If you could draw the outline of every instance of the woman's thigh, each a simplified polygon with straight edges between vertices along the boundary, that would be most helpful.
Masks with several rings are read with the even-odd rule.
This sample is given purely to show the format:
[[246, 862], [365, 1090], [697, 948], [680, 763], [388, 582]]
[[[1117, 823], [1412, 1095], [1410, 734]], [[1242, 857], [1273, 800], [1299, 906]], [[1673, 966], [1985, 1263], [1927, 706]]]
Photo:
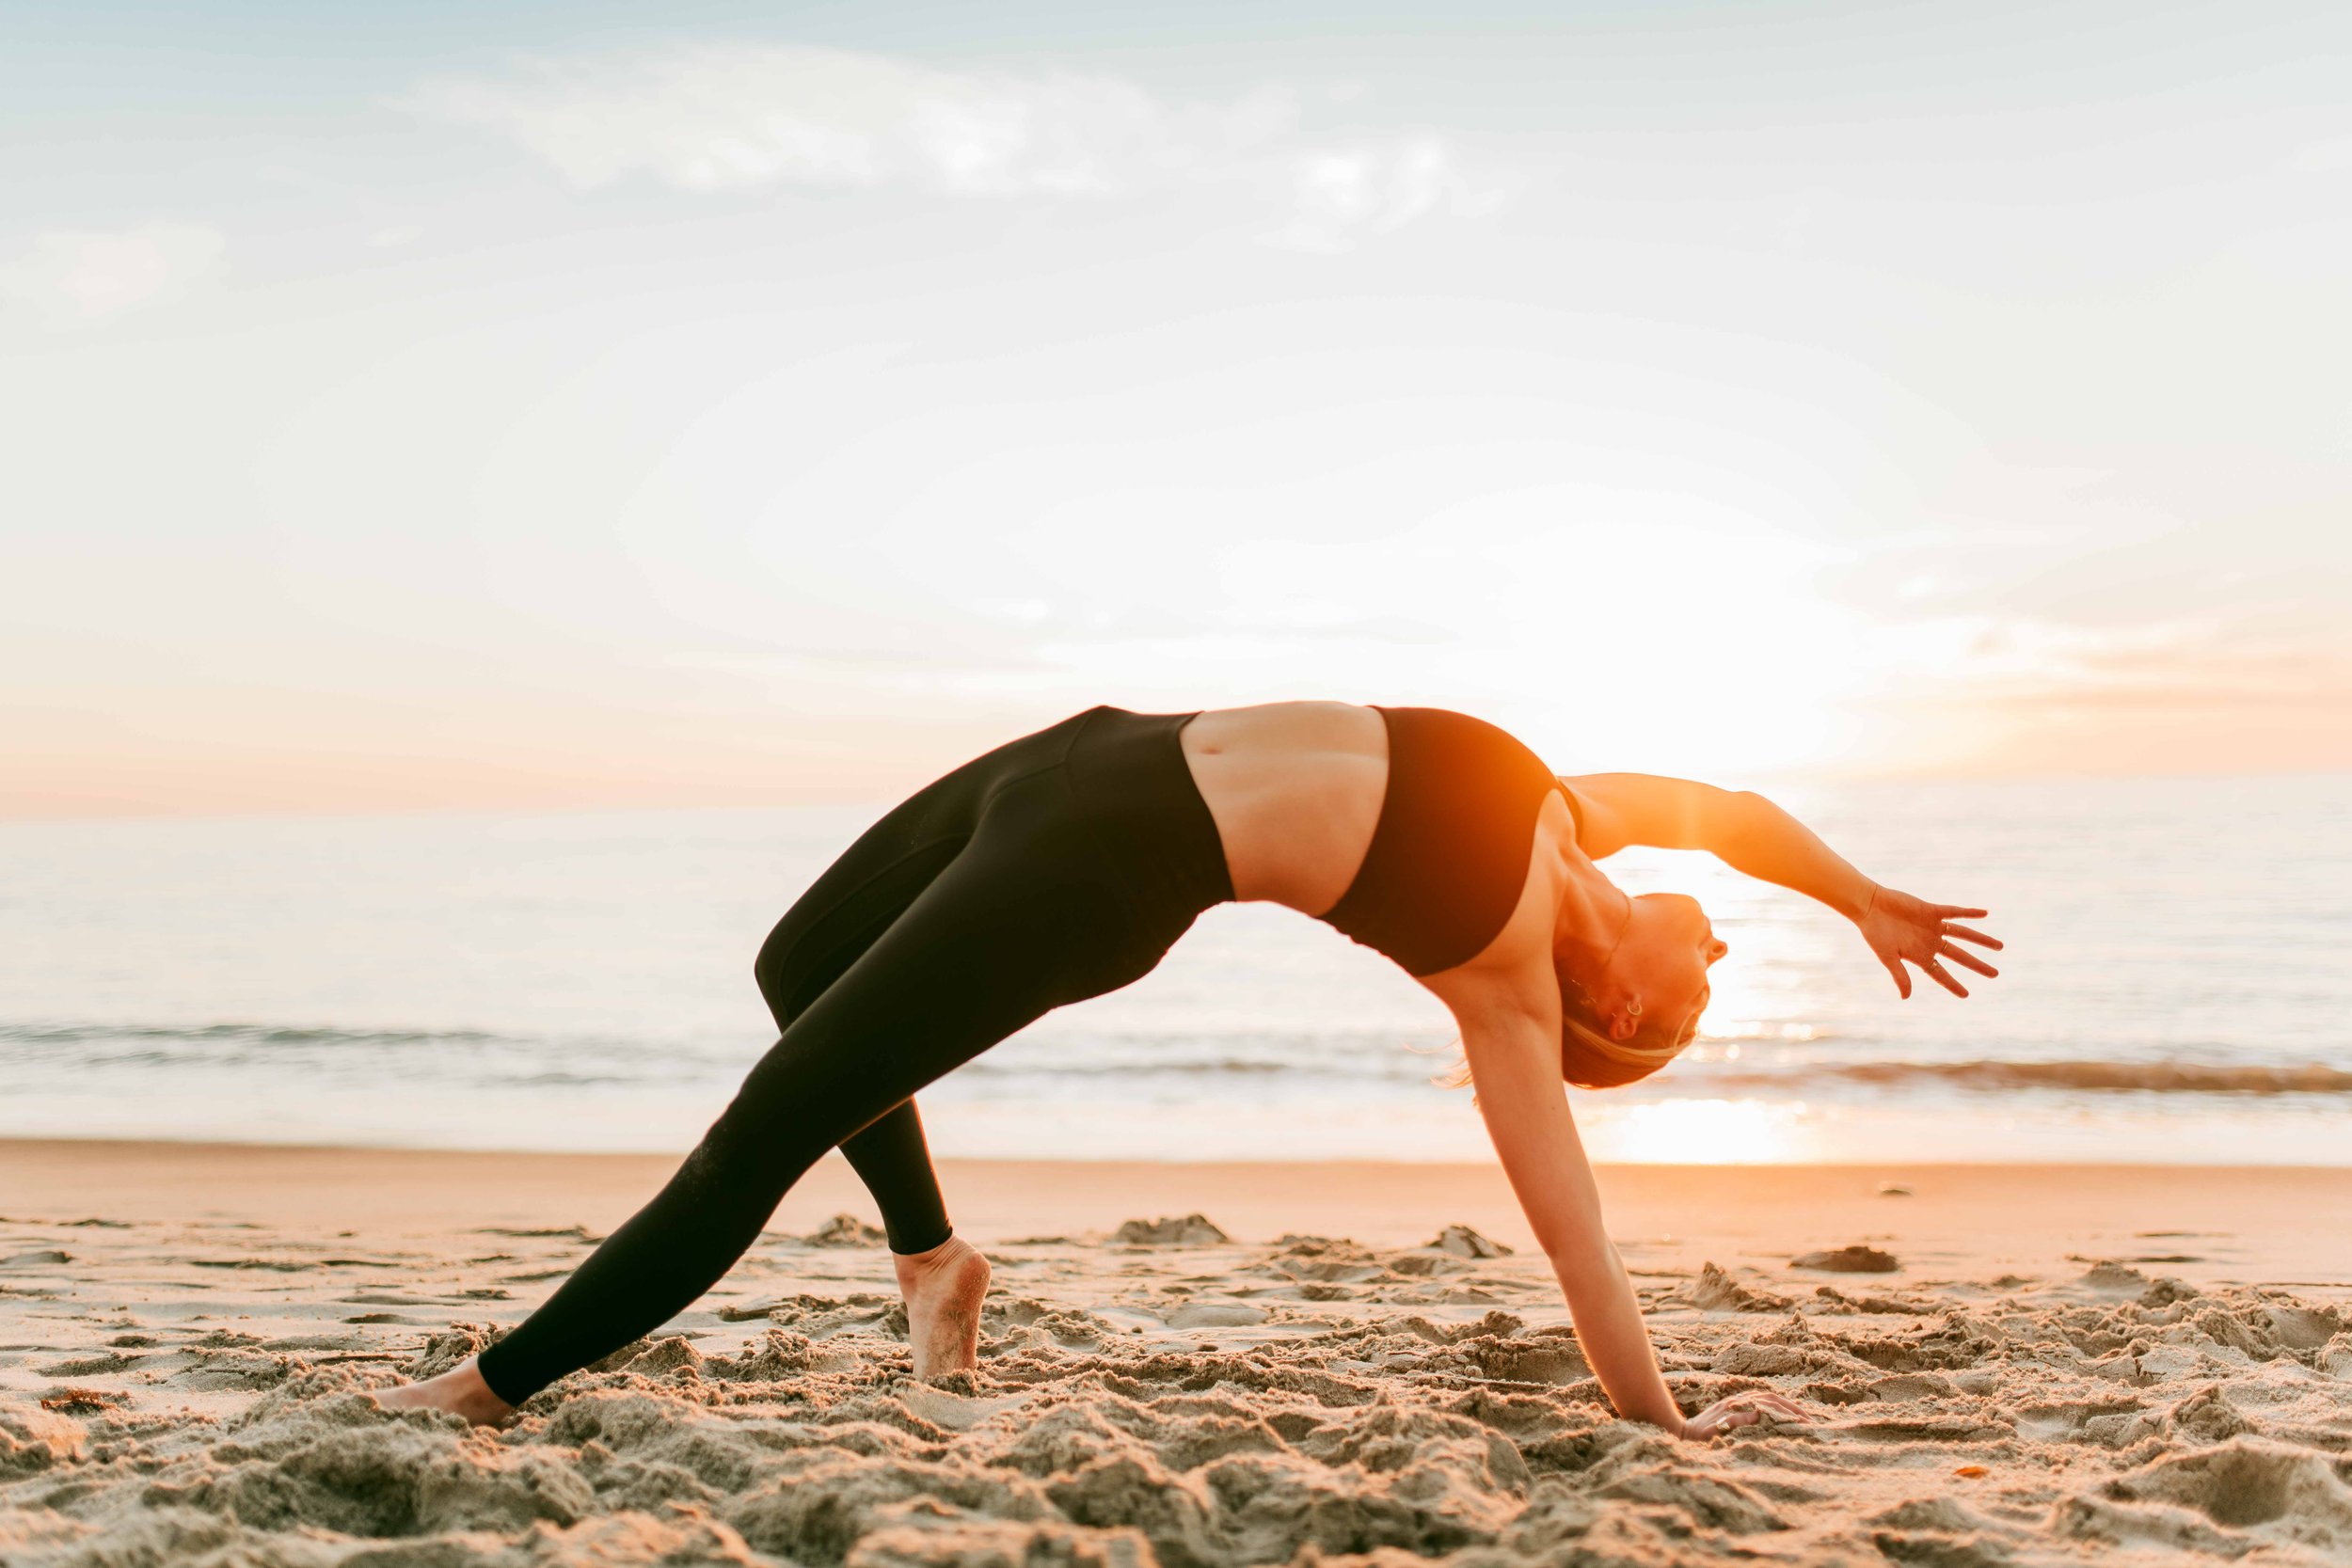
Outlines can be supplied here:
[[794, 1011], [777, 1044], [755, 1066], [714, 1132], [735, 1148], [806, 1145], [820, 1152], [849, 1138], [935, 1080], [1057, 1006], [1106, 990], [1100, 978], [1123, 952], [1123, 918], [1098, 887], [1056, 866], [984, 851], [977, 842], [941, 869], [900, 912]]
[[802, 893], [767, 936], [755, 961], [755, 977], [780, 1030], [787, 1026], [897, 919], [963, 848], [977, 824], [985, 780], [971, 777], [969, 766], [932, 784], [874, 822]]
[[860, 844], [839, 861], [785, 913], [764, 942], [754, 964], [755, 978], [780, 1031], [787, 1027], [908, 909], [963, 847], [963, 839], [946, 838], [893, 849], [889, 854], [858, 852], [881, 847]]
[[935, 780], [869, 826], [800, 896], [769, 934], [755, 963], [755, 975], [781, 1030], [851, 965], [970, 844], [994, 799], [1008, 787], [1050, 768], [1078, 721], [1074, 718], [996, 748]]

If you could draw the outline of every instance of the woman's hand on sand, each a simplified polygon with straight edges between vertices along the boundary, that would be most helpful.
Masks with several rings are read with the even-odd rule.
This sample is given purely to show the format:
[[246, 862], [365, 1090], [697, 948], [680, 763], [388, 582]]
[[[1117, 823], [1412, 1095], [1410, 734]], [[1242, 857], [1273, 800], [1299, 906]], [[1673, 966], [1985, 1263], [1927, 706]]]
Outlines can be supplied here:
[[1790, 1399], [1775, 1392], [1752, 1390], [1728, 1396], [1684, 1421], [1680, 1435], [1689, 1441], [1708, 1442], [1730, 1428], [1752, 1425], [1767, 1418], [1804, 1421], [1807, 1414]]
[[476, 1426], [502, 1426], [516, 1409], [491, 1391], [478, 1370], [477, 1358], [469, 1356], [455, 1368], [427, 1380], [374, 1391], [378, 1402], [385, 1409], [430, 1408], [455, 1414]]
[[1904, 962], [1915, 964], [1955, 996], [1966, 997], [1968, 990], [1943, 967], [1946, 959], [1988, 977], [1996, 976], [1997, 970], [1956, 942], [1966, 942], [1998, 951], [2004, 944], [1995, 938], [1954, 922], [1984, 917], [1986, 910], [1930, 904], [1908, 894], [1883, 887], [1874, 887], [1858, 925], [1866, 941], [1894, 979], [1901, 997], [1910, 998], [1913, 985]]

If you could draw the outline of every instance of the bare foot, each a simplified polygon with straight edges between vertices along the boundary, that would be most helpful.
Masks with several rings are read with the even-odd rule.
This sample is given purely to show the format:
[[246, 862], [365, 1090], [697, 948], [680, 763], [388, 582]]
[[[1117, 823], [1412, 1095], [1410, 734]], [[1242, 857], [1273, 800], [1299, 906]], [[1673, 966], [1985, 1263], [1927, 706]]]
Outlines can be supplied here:
[[977, 1249], [954, 1236], [927, 1253], [893, 1256], [898, 1280], [908, 1311], [910, 1346], [916, 1378], [928, 1381], [945, 1373], [975, 1369], [982, 1303], [991, 1278], [990, 1264]]
[[387, 1409], [432, 1408], [458, 1415], [474, 1425], [499, 1425], [514, 1413], [514, 1409], [488, 1388], [477, 1370], [474, 1357], [469, 1357], [450, 1370], [427, 1380], [377, 1392], [377, 1402]]

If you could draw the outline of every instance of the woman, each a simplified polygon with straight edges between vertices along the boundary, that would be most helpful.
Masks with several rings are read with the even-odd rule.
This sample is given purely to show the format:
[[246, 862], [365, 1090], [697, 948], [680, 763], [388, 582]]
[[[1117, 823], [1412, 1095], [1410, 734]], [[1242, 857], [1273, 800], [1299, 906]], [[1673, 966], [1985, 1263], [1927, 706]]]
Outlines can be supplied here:
[[429, 1405], [491, 1423], [548, 1383], [655, 1329], [717, 1281], [753, 1242], [790, 1185], [829, 1148], [840, 1147], [881, 1207], [906, 1304], [916, 1376], [974, 1367], [987, 1261], [951, 1231], [912, 1096], [1052, 1008], [1126, 986], [1149, 972], [1204, 908], [1231, 899], [1273, 901], [1318, 917], [1395, 960], [1447, 1005], [1458, 1022], [1469, 1078], [1509, 1180], [1564, 1289], [1584, 1354], [1619, 1413], [1695, 1439], [1795, 1407], [1775, 1395], [1737, 1396], [1686, 1419], [1663, 1383], [1560, 1085], [1621, 1085], [1658, 1069], [1689, 1044], [1708, 997], [1707, 969], [1726, 951], [1694, 899], [1674, 895], [1626, 895], [1595, 864], [1629, 844], [1707, 849], [1741, 872], [1803, 892], [1851, 917], [1908, 997], [1907, 961], [1963, 996], [1943, 960], [1989, 975], [1995, 971], [1954, 942], [2000, 943], [1952, 921], [1982, 915], [1878, 887], [1769, 800], [1679, 780], [1618, 773], [1559, 779], [1505, 731], [1452, 711], [1306, 702], [1161, 716], [1099, 705], [956, 768], [882, 817], [809, 888], [771, 933], [754, 967], [782, 1035], [669, 1182], [513, 1333], [449, 1373], [385, 1394], [387, 1406]]

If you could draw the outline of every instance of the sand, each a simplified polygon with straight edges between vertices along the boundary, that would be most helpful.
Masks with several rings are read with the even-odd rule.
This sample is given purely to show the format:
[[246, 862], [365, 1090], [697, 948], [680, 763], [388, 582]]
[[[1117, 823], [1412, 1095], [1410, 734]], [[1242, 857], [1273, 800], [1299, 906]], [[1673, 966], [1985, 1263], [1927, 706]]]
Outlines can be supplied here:
[[1779, 1388], [1817, 1414], [1699, 1447], [1611, 1418], [1497, 1175], [1486, 1167], [949, 1164], [961, 1227], [996, 1263], [977, 1374], [914, 1384], [886, 1259], [847, 1172], [823, 1166], [720, 1289], [655, 1335], [535, 1398], [504, 1432], [376, 1407], [369, 1390], [445, 1368], [516, 1320], [666, 1172], [666, 1161], [27, 1142], [0, 1147], [0, 1560], [12, 1568], [206, 1564], [453, 1568], [475, 1564], [1121, 1565], [1209, 1568], [1312, 1560], [1451, 1563], [2344, 1563], [2352, 1551], [2352, 1172], [2026, 1167], [1621, 1169], [1603, 1173], [1613, 1221], [1677, 1397], [1691, 1409], [1738, 1388]]

